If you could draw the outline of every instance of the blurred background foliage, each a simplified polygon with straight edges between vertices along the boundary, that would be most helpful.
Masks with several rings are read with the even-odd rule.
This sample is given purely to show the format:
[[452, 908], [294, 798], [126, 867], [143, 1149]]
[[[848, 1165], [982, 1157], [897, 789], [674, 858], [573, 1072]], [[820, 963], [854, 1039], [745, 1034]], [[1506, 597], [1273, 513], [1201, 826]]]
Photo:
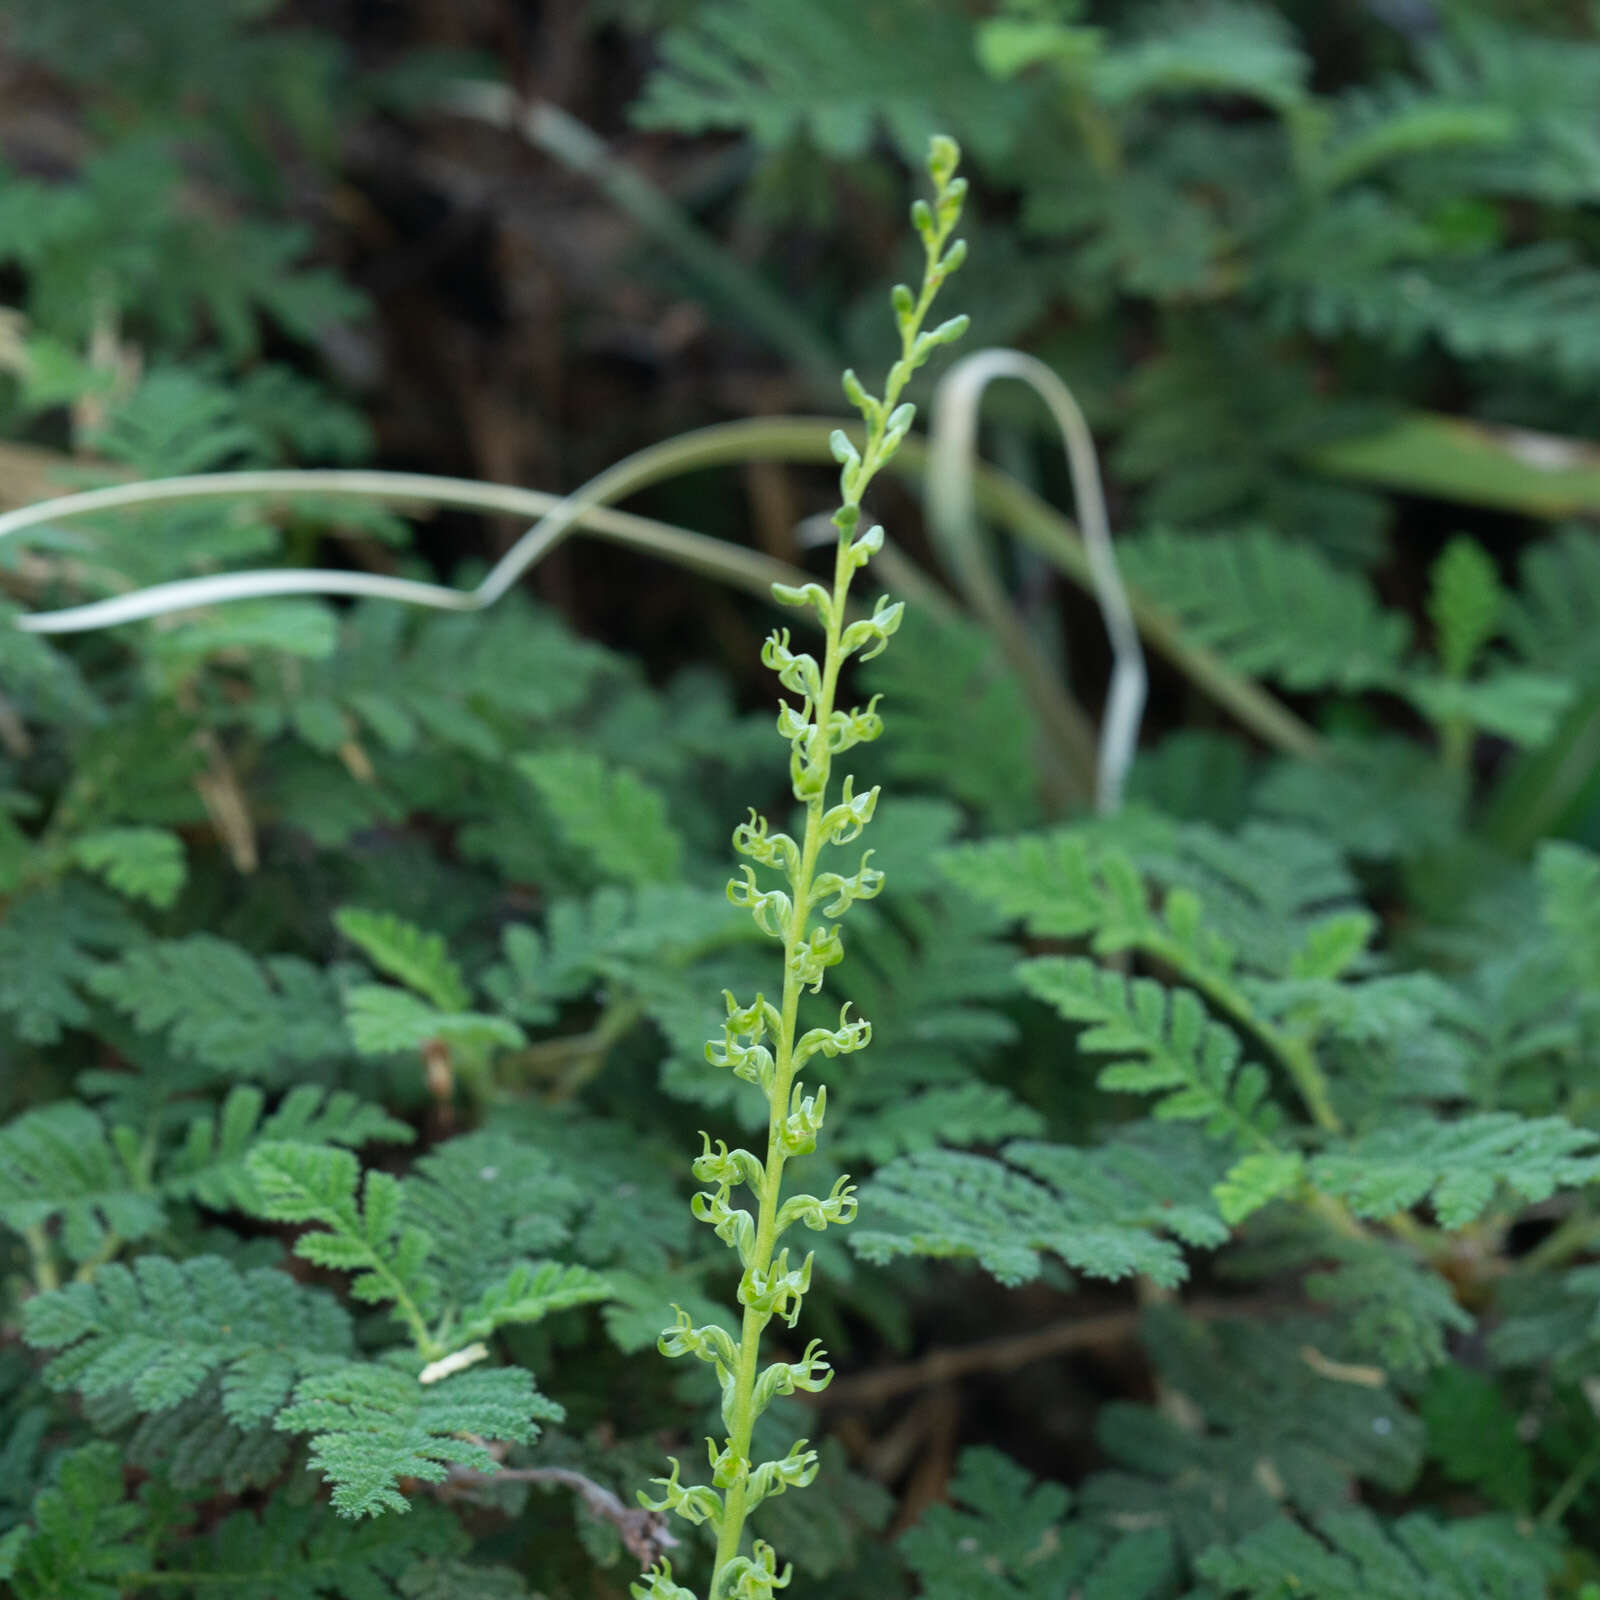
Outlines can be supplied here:
[[[1351, 1128], [1407, 1105], [1595, 1123], [1595, 862], [1542, 841], [1600, 842], [1600, 12], [1575, 0], [570, 0], [0, 0], [0, 505], [131, 477], [284, 465], [376, 465], [568, 491], [620, 457], [700, 425], [773, 418], [767, 440], [633, 496], [630, 509], [806, 566], [810, 518], [834, 505], [823, 437], [775, 419], [838, 410], [837, 370], [882, 365], [884, 291], [905, 270], [903, 216], [929, 132], [956, 134], [974, 187], [961, 292], [978, 343], [1030, 350], [1073, 384], [1101, 445], [1110, 509], [1157, 661], [1124, 848], [1157, 892], [1196, 887], [1259, 986], [1297, 982], [1286, 956], [1331, 907], [1380, 932], [1370, 965], [1316, 995]], [[706, 1266], [674, 1187], [700, 1121], [735, 1114], [697, 1052], [750, 955], [718, 895], [727, 829], [753, 798], [785, 806], [757, 659], [767, 611], [674, 565], [588, 543], [560, 547], [501, 609], [477, 620], [286, 601], [49, 645], [4, 626], [12, 613], [243, 564], [317, 563], [467, 582], [518, 536], [521, 522], [304, 503], [174, 508], [41, 529], [0, 549], [0, 1118], [69, 1095], [146, 1138], [164, 1248], [271, 1261], [276, 1240], [223, 1234], [175, 1156], [191, 1117], [299, 1083], [368, 1097], [438, 1144], [482, 1114], [484, 1136], [606, 1178], [565, 1220], [576, 1258], [625, 1284], [601, 1345], [569, 1321], [513, 1350], [558, 1374], [570, 1421], [542, 1447], [629, 1495], [705, 1400], [640, 1354], [667, 1299], [702, 1304]], [[1352, 1256], [1320, 1301], [1363, 1308], [1398, 1391], [1345, 1326], [1261, 1336], [1254, 1293], [1207, 1265], [1186, 1321], [1150, 1286], [1138, 1336], [1132, 1295], [1050, 1265], [1020, 1289], [902, 1262], [880, 1273], [828, 1252], [815, 1314], [843, 1369], [822, 1490], [777, 1504], [769, 1531], [819, 1593], [1062, 1595], [1092, 1566], [1092, 1595], [1263, 1594], [1303, 1549], [1271, 1543], [1285, 1505], [1319, 1517], [1351, 1598], [1394, 1584], [1505, 1558], [1502, 1588], [1438, 1588], [1440, 1596], [1535, 1593], [1520, 1551], [1536, 1510], [1565, 1595], [1596, 1578], [1592, 1215], [1546, 1204], [1567, 1149], [1557, 1139], [1507, 1212], [1429, 1274]], [[953, 842], [1055, 822], [1087, 791], [1080, 747], [1108, 681], [1102, 624], [1071, 568], [1070, 487], [1041, 407], [1002, 387], [985, 406], [982, 554], [1005, 581], [1003, 618], [979, 617], [910, 475], [878, 490], [874, 509], [926, 584], [919, 612], [865, 681], [891, 708], [879, 859], [893, 885], [848, 982], [878, 1028], [874, 1075], [840, 1086], [838, 1157], [861, 1168], [1042, 1134], [1077, 1142], [1128, 1120], [1045, 1009], [1018, 991], [1005, 917], [1032, 915], [1037, 862], [1015, 855], [988, 902], [935, 864]], [[351, 903], [439, 932], [472, 980], [453, 1084], [413, 1049], [352, 1049], [341, 1006], [361, 965], [331, 915]], [[483, 1558], [530, 1572], [549, 1596], [623, 1593], [628, 1565], [610, 1528], [519, 1489], [457, 1507]], [[20, 1351], [8, 1298], [0, 1360], [0, 1536], [84, 1425]], [[209, 1483], [184, 1442], [215, 1422], [203, 1393], [163, 1431], [110, 1404], [89, 1418], [139, 1474]], [[1108, 1166], [1051, 1191], [1066, 1216], [1118, 1161], [1209, 1194], [1202, 1145], [1113, 1139]], [[427, 1512], [401, 1593], [523, 1593], [458, 1558]], [[1302, 1237], [1270, 1226], [1248, 1244], [1275, 1313], [1301, 1313]], [[283, 1441], [227, 1437], [229, 1486], [198, 1527], [283, 1473]], [[123, 1483], [80, 1455], [81, 1544], [114, 1544]], [[1369, 1507], [1470, 1513], [1449, 1533], [1347, 1512], [1358, 1479]], [[8, 1297], [31, 1265], [6, 1233]]]

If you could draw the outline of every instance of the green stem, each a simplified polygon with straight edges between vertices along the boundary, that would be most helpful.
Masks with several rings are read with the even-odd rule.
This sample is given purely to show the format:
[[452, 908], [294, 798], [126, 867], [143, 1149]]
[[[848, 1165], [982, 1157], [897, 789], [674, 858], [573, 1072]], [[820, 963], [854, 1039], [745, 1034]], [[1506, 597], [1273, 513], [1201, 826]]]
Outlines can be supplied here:
[[[827, 835], [825, 826], [833, 753], [830, 734], [844, 652], [842, 642], [849, 588], [857, 564], [852, 545], [859, 521], [841, 518], [816, 704], [808, 708], [815, 739], [807, 746], [805, 820], [798, 864], [789, 876], [791, 903], [784, 939], [784, 981], [770, 1087], [767, 1147], [759, 1189], [754, 1241], [745, 1268], [752, 1282], [767, 1282], [772, 1266], [788, 1148], [785, 1135], [796, 1071], [795, 1050], [800, 995], [808, 980], [802, 954], [808, 944], [818, 864]], [[901, 358], [891, 371], [881, 400], [862, 406], [873, 419], [859, 457], [843, 474], [843, 510], [859, 514], [862, 498], [872, 479], [899, 447], [901, 437], [891, 437], [890, 424], [903, 391], [921, 358], [915, 352], [924, 320], [945, 276], [944, 251], [959, 210], [959, 201], [947, 209], [944, 203], [949, 172], [939, 181], [939, 220], [923, 233], [926, 264], [920, 296], [900, 317]], [[709, 1600], [724, 1600], [731, 1563], [738, 1558], [747, 1516], [751, 1444], [756, 1416], [755, 1395], [762, 1333], [773, 1314], [745, 1302], [731, 1400], [728, 1444], [739, 1467], [724, 1493]]]
[[1328, 1083], [1310, 1042], [1287, 1032], [1260, 1015], [1244, 994], [1226, 980], [1196, 969], [1180, 946], [1156, 933], [1140, 941], [1141, 950], [1171, 967], [1233, 1019], [1256, 1034], [1280, 1061], [1319, 1130], [1336, 1135], [1343, 1132], [1343, 1123], [1332, 1103]]
[[1575, 1466], [1539, 1515], [1538, 1520], [1541, 1527], [1549, 1528], [1557, 1527], [1596, 1469], [1600, 1467], [1600, 1442], [1596, 1442], [1584, 1455]]
[[[776, 1240], [776, 1220], [782, 1197], [782, 1179], [787, 1156], [782, 1137], [794, 1076], [794, 1045], [801, 985], [794, 959], [807, 931], [812, 886], [823, 839], [822, 827], [831, 757], [824, 740], [818, 742], [825, 780], [807, 800], [800, 864], [792, 882], [793, 912], [784, 946], [785, 975], [773, 1086], [769, 1104], [768, 1140], [752, 1264], [757, 1275], [769, 1272]], [[747, 1304], [742, 1318], [734, 1409], [736, 1425], [731, 1441], [738, 1459], [748, 1462], [755, 1418], [753, 1396], [759, 1362], [760, 1339], [770, 1317]], [[845, 539], [841, 539], [836, 557], [831, 613], [827, 631], [821, 696], [816, 712], [817, 725], [826, 729], [833, 710], [840, 660], [839, 643], [844, 604], [852, 572]], [[727, 1564], [738, 1555], [746, 1516], [746, 1477], [742, 1473], [727, 1492], [718, 1538], [710, 1600], [717, 1600]]]
[[53, 1291], [61, 1286], [60, 1272], [55, 1261], [46, 1230], [42, 1225], [34, 1224], [25, 1227], [22, 1232], [29, 1251], [33, 1281], [41, 1292]]

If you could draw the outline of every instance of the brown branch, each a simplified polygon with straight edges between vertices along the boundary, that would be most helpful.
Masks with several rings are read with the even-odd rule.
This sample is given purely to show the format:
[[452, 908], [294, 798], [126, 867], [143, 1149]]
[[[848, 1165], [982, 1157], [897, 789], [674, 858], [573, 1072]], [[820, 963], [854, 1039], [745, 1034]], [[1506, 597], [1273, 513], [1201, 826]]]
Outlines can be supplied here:
[[450, 1486], [473, 1487], [509, 1482], [563, 1486], [578, 1494], [591, 1514], [614, 1525], [626, 1549], [646, 1568], [656, 1563], [665, 1552], [681, 1542], [669, 1531], [663, 1514], [625, 1505], [614, 1493], [575, 1470], [556, 1467], [534, 1468], [503, 1468], [490, 1474], [460, 1467], [450, 1467], [447, 1481]]
[[[814, 1404], [831, 1407], [870, 1407], [920, 1388], [948, 1383], [975, 1372], [1014, 1369], [1049, 1356], [1124, 1341], [1136, 1334], [1140, 1314], [1135, 1308], [1087, 1317], [1070, 1318], [1024, 1334], [1009, 1335], [962, 1347], [937, 1349], [914, 1361], [878, 1368], [835, 1381], [813, 1399]], [[1188, 1316], [1206, 1319], [1232, 1315], [1259, 1315], [1264, 1309], [1260, 1301], [1243, 1300], [1188, 1301], [1183, 1308]]]

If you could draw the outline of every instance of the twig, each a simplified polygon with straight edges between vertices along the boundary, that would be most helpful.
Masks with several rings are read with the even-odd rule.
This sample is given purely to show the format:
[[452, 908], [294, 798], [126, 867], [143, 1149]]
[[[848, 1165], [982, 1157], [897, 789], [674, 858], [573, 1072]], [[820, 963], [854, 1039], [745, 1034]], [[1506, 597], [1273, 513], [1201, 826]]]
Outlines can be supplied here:
[[[1089, 1317], [1070, 1318], [1024, 1334], [1009, 1335], [962, 1347], [937, 1349], [914, 1361], [876, 1369], [837, 1380], [813, 1399], [820, 1406], [872, 1406], [920, 1388], [947, 1383], [974, 1372], [1015, 1369], [1045, 1357], [1131, 1338], [1137, 1330], [1140, 1312], [1133, 1308]], [[1188, 1316], [1206, 1319], [1261, 1310], [1257, 1302], [1220, 1300], [1187, 1302], [1183, 1308]]]
[[616, 1494], [573, 1469], [555, 1467], [533, 1468], [503, 1468], [491, 1474], [458, 1467], [450, 1467], [447, 1483], [455, 1487], [477, 1487], [509, 1482], [563, 1486], [577, 1493], [591, 1514], [614, 1525], [627, 1551], [645, 1567], [655, 1564], [665, 1552], [681, 1543], [667, 1527], [664, 1515], [624, 1504]]

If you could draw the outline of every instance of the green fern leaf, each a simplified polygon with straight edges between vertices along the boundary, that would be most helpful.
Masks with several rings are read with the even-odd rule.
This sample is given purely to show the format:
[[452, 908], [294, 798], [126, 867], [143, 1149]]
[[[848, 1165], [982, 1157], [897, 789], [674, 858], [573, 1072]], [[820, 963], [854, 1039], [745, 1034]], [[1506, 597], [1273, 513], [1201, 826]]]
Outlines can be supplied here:
[[561, 899], [551, 905], [543, 932], [526, 924], [509, 925], [502, 938], [504, 962], [488, 972], [483, 985], [507, 1014], [533, 1026], [555, 1021], [561, 1002], [584, 995], [601, 982], [626, 983], [631, 972], [664, 964], [680, 970], [696, 956], [752, 940], [750, 919], [729, 904], [725, 894], [678, 885], [649, 884], [630, 889], [606, 885], [584, 899]]
[[413, 1592], [410, 1577], [418, 1566], [460, 1552], [465, 1543], [458, 1520], [444, 1507], [418, 1503], [404, 1520], [386, 1519], [356, 1527], [319, 1504], [299, 1505], [280, 1495], [269, 1502], [260, 1516], [244, 1510], [225, 1518], [208, 1536], [185, 1545], [181, 1560], [190, 1582], [199, 1592], [224, 1592], [233, 1600], [370, 1600]]
[[150, 1546], [153, 1542], [144, 1507], [126, 1499], [119, 1450], [104, 1440], [75, 1449], [60, 1459], [53, 1484], [38, 1491], [31, 1509], [31, 1524], [14, 1529], [0, 1541], [0, 1581], [6, 1581], [18, 1600], [116, 1600], [151, 1570]]
[[264, 1115], [266, 1098], [255, 1086], [241, 1085], [232, 1089], [214, 1117], [197, 1117], [190, 1122], [184, 1144], [162, 1167], [161, 1184], [164, 1191], [216, 1210], [258, 1211], [263, 1202], [247, 1171], [247, 1157], [260, 1143], [277, 1142], [343, 1145], [354, 1149], [370, 1142], [411, 1142], [415, 1132], [377, 1107], [343, 1090], [332, 1093], [305, 1083], [291, 1090], [273, 1111]]
[[1227, 1232], [1208, 1194], [1220, 1165], [1203, 1141], [1175, 1130], [1146, 1128], [1092, 1150], [1028, 1143], [1011, 1144], [1003, 1152], [1006, 1162], [954, 1151], [928, 1150], [890, 1162], [865, 1187], [861, 1200], [869, 1226], [858, 1223], [849, 1236], [850, 1247], [869, 1261], [885, 1261], [900, 1255], [973, 1258], [1003, 1283], [1025, 1282], [1042, 1271], [1041, 1252], [1051, 1252], [1089, 1276], [1118, 1279], [1137, 1273], [1172, 1286], [1187, 1276], [1183, 1256], [1165, 1232], [1196, 1248], [1225, 1243]]
[[470, 1051], [480, 1051], [497, 1046], [513, 1050], [527, 1043], [522, 1030], [504, 1017], [478, 1012], [442, 1012], [412, 993], [385, 985], [368, 984], [351, 986], [344, 994], [346, 1021], [357, 1053], [369, 1056], [415, 1051], [434, 1040]]
[[264, 1421], [286, 1402], [297, 1377], [348, 1360], [353, 1352], [349, 1319], [335, 1301], [271, 1268], [243, 1273], [218, 1257], [202, 1256], [180, 1263], [149, 1254], [128, 1267], [112, 1264], [99, 1269], [93, 1280], [34, 1297], [25, 1306], [24, 1335], [33, 1346], [59, 1351], [45, 1374], [52, 1388], [99, 1396], [126, 1388], [141, 1410], [164, 1411], [195, 1392], [214, 1371], [222, 1376], [222, 1409], [229, 1420], [246, 1426]]
[[1549, 840], [1540, 845], [1536, 863], [1541, 919], [1557, 940], [1563, 960], [1585, 988], [1600, 990], [1600, 855], [1564, 840]]
[[1453, 539], [1431, 568], [1428, 612], [1435, 631], [1435, 649], [1442, 671], [1451, 678], [1466, 678], [1472, 670], [1482, 649], [1497, 634], [1504, 597], [1495, 565], [1477, 542], [1464, 536]]
[[132, 943], [139, 932], [123, 908], [111, 897], [87, 885], [71, 882], [12, 900], [0, 925], [0, 1016], [7, 1016], [20, 1039], [35, 1044], [53, 1044], [66, 1028], [85, 1026], [91, 1015], [78, 989], [97, 970], [97, 958]]
[[73, 1260], [93, 1259], [109, 1235], [136, 1241], [158, 1230], [166, 1220], [159, 1198], [142, 1174], [138, 1140], [128, 1128], [107, 1129], [89, 1108], [69, 1100], [28, 1112], [0, 1128], [0, 1221], [13, 1230], [41, 1227], [59, 1216], [62, 1224], [62, 1242]]
[[14, 626], [22, 609], [8, 601], [0, 603], [0, 681], [5, 683], [7, 696], [19, 716], [69, 728], [89, 726], [102, 721], [105, 711], [69, 657], [42, 638]]
[[206, 1498], [220, 1491], [234, 1495], [269, 1486], [280, 1479], [291, 1454], [291, 1440], [273, 1429], [269, 1420], [246, 1426], [230, 1422], [224, 1414], [221, 1381], [214, 1375], [203, 1382], [192, 1395], [166, 1409], [141, 1415], [126, 1391], [83, 1400], [84, 1414], [98, 1433], [116, 1435], [123, 1439], [126, 1465], [161, 1478], [177, 1489]]
[[724, 128], [747, 132], [762, 148], [777, 149], [803, 134], [827, 155], [846, 159], [864, 154], [881, 117], [908, 160], [920, 161], [958, 84], [964, 114], [978, 127], [1013, 127], [1019, 110], [974, 62], [967, 19], [938, 0], [915, 12], [874, 0], [865, 9], [842, 0], [816, 0], [803, 15], [777, 0], [753, 4], [711, 0], [698, 6], [690, 20], [667, 32], [660, 43], [663, 66], [653, 75], [633, 116], [640, 126], [691, 133]]
[[1497, 150], [1515, 143], [1519, 121], [1506, 107], [1486, 104], [1454, 94], [1441, 93], [1401, 79], [1368, 91], [1348, 91], [1338, 99], [1336, 129], [1316, 158], [1322, 182], [1331, 187], [1343, 185], [1396, 161], [1443, 152]]
[[1430, 1197], [1442, 1226], [1455, 1232], [1487, 1210], [1501, 1182], [1528, 1202], [1542, 1201], [1560, 1189], [1582, 1186], [1600, 1176], [1600, 1153], [1596, 1135], [1559, 1117], [1525, 1119], [1508, 1112], [1485, 1112], [1451, 1121], [1428, 1119], [1392, 1121], [1339, 1148], [1317, 1156], [1312, 1163], [1313, 1182], [1346, 1201], [1359, 1216], [1380, 1217], [1402, 1212]]
[[1151, 1600], [1168, 1592], [1176, 1573], [1175, 1554], [1165, 1530], [1118, 1536], [1071, 1514], [1072, 1496], [1060, 1483], [1035, 1482], [1024, 1469], [998, 1451], [986, 1447], [964, 1450], [950, 1488], [950, 1504], [931, 1505], [899, 1542], [900, 1551], [920, 1580], [926, 1600], [1049, 1600], [1067, 1594], [1093, 1596], [1097, 1600]]
[[583, 1163], [568, 1165], [551, 1151], [505, 1133], [483, 1130], [449, 1140], [425, 1154], [404, 1182], [406, 1213], [432, 1240], [434, 1266], [452, 1303], [463, 1305], [504, 1277], [519, 1262], [544, 1255], [570, 1237], [572, 1219], [586, 1206], [585, 1186], [576, 1180]]
[[537, 1392], [530, 1374], [519, 1368], [474, 1369], [426, 1386], [412, 1373], [386, 1365], [353, 1363], [301, 1379], [291, 1405], [275, 1419], [278, 1429], [312, 1435], [311, 1464], [333, 1483], [332, 1505], [345, 1517], [360, 1517], [409, 1508], [397, 1485], [403, 1477], [443, 1483], [452, 1464], [491, 1474], [500, 1465], [485, 1441], [529, 1442], [537, 1435], [539, 1421], [561, 1421], [563, 1409]]
[[334, 921], [340, 932], [359, 946], [377, 968], [445, 1012], [462, 1012], [469, 1008], [472, 996], [458, 965], [450, 958], [446, 941], [392, 915], [345, 907], [334, 913]]
[[1209, 94], [1252, 97], [1283, 111], [1303, 102], [1310, 65], [1281, 16], [1267, 7], [1233, 0], [1214, 0], [1203, 8], [1172, 7], [1148, 20], [1148, 38], [1102, 52], [1091, 68], [1091, 80], [1100, 97], [1114, 105], [1167, 94]]
[[463, 1310], [459, 1334], [460, 1340], [484, 1340], [505, 1324], [534, 1322], [561, 1310], [610, 1299], [613, 1291], [607, 1279], [589, 1268], [550, 1262], [520, 1263], [513, 1267], [501, 1281], [485, 1289], [476, 1302]]
[[894, 649], [875, 657], [862, 673], [866, 688], [894, 707], [895, 737], [882, 748], [883, 769], [891, 779], [949, 796], [975, 812], [992, 828], [1006, 830], [1028, 826], [1038, 818], [1037, 727], [1025, 693], [986, 629], [959, 617], [937, 622], [914, 613], [900, 626]]
[[1229, 1548], [1210, 1551], [1196, 1563], [1219, 1597], [1281, 1600], [1289, 1574], [1298, 1600], [1372, 1600], [1376, 1596], [1426, 1596], [1428, 1600], [1506, 1600], [1545, 1593], [1557, 1560], [1550, 1541], [1506, 1518], [1457, 1518], [1445, 1523], [1425, 1514], [1413, 1514], [1386, 1525], [1365, 1509], [1335, 1512], [1318, 1521], [1316, 1534], [1283, 1517]]
[[1503, 669], [1473, 682], [1418, 676], [1403, 681], [1396, 686], [1436, 725], [1458, 722], [1534, 749], [1550, 741], [1575, 691], [1572, 683], [1528, 671]]
[[604, 878], [629, 883], [670, 881], [678, 877], [683, 855], [683, 842], [670, 822], [664, 796], [624, 768], [609, 768], [598, 758], [581, 750], [541, 752], [517, 758], [516, 769], [533, 785], [567, 841]]
[[1516, 593], [1507, 599], [1504, 631], [1520, 655], [1532, 669], [1590, 684], [1600, 682], [1600, 552], [1590, 528], [1568, 525], [1528, 547], [1520, 560]]
[[1273, 764], [1251, 797], [1256, 811], [1320, 838], [1349, 856], [1373, 861], [1412, 860], [1457, 831], [1464, 794], [1459, 775], [1446, 770], [1433, 754], [1413, 741], [1391, 738], [1329, 739], [1324, 760], [1283, 759]]
[[1470, 1332], [1474, 1325], [1472, 1316], [1457, 1303], [1446, 1279], [1379, 1240], [1341, 1237], [1320, 1232], [1297, 1241], [1289, 1250], [1304, 1261], [1334, 1261], [1332, 1268], [1308, 1274], [1304, 1282], [1308, 1296], [1347, 1315], [1347, 1336], [1353, 1348], [1372, 1355], [1393, 1372], [1410, 1373], [1423, 1372], [1444, 1360], [1446, 1334]]
[[1150, 979], [1131, 979], [1082, 959], [1043, 957], [1023, 963], [1018, 972], [1024, 987], [1070, 1020], [1090, 1024], [1077, 1043], [1082, 1051], [1133, 1057], [1102, 1069], [1097, 1082], [1106, 1090], [1164, 1094], [1153, 1108], [1158, 1119], [1201, 1121], [1213, 1135], [1229, 1134], [1248, 1147], [1267, 1142], [1276, 1120], [1275, 1108], [1265, 1099], [1268, 1083], [1264, 1070], [1252, 1063], [1242, 1067], [1239, 1037], [1228, 1027], [1211, 1019], [1201, 998], [1186, 988], [1169, 989]]
[[994, 1145], [1009, 1137], [1036, 1136], [1044, 1131], [1044, 1118], [1001, 1085], [970, 1080], [946, 1085], [933, 1084], [911, 1093], [891, 1082], [852, 1086], [838, 1095], [849, 1122], [830, 1146], [837, 1161], [850, 1162], [863, 1159], [880, 1166], [898, 1156], [942, 1146]]
[[1168, 612], [1195, 642], [1214, 648], [1235, 670], [1275, 681], [1300, 692], [1330, 689], [1353, 691], [1394, 683], [1409, 642], [1409, 625], [1402, 615], [1381, 609], [1363, 577], [1336, 567], [1312, 548], [1261, 530], [1198, 537], [1159, 531], [1119, 542], [1119, 561], [1129, 582]]
[[356, 1273], [350, 1292], [366, 1302], [394, 1301], [396, 1317], [407, 1323], [420, 1345], [428, 1342], [422, 1320], [437, 1298], [437, 1284], [426, 1268], [431, 1241], [425, 1232], [403, 1221], [403, 1188], [397, 1179], [377, 1170], [368, 1173], [358, 1196], [359, 1164], [347, 1150], [286, 1142], [260, 1145], [247, 1157], [246, 1170], [261, 1200], [259, 1214], [272, 1221], [321, 1224], [327, 1231], [302, 1234], [295, 1242], [295, 1252], [316, 1265]]
[[265, 1076], [282, 1065], [334, 1060], [347, 1053], [333, 985], [327, 973], [295, 957], [274, 955], [261, 962], [236, 945], [205, 933], [183, 939], [148, 944], [97, 970], [88, 982], [94, 992], [129, 1015], [141, 1032], [165, 1032], [174, 1051], [219, 1072], [248, 1077]]
[[1404, 354], [1435, 340], [1462, 361], [1503, 361], [1551, 372], [1574, 386], [1591, 382], [1600, 370], [1600, 332], [1594, 331], [1600, 307], [1600, 274], [1565, 241], [1552, 239], [1463, 259], [1460, 252], [1441, 254], [1431, 232], [1414, 220], [1382, 260], [1370, 246], [1356, 253], [1331, 251], [1330, 246], [1372, 226], [1369, 207], [1358, 213], [1328, 205], [1273, 262], [1281, 314], [1301, 322], [1321, 339], [1354, 334], [1377, 340]]
[[118, 828], [99, 830], [77, 836], [72, 842], [72, 857], [81, 868], [103, 877], [109, 886], [123, 894], [163, 908], [171, 905], [185, 882], [187, 868], [182, 845], [176, 835], [159, 828]]
[[1523, 1515], [1530, 1513], [1534, 1486], [1534, 1452], [1518, 1432], [1518, 1416], [1495, 1378], [1459, 1365], [1447, 1365], [1434, 1370], [1418, 1407], [1427, 1427], [1428, 1452], [1454, 1483], [1475, 1485], [1492, 1505]]

